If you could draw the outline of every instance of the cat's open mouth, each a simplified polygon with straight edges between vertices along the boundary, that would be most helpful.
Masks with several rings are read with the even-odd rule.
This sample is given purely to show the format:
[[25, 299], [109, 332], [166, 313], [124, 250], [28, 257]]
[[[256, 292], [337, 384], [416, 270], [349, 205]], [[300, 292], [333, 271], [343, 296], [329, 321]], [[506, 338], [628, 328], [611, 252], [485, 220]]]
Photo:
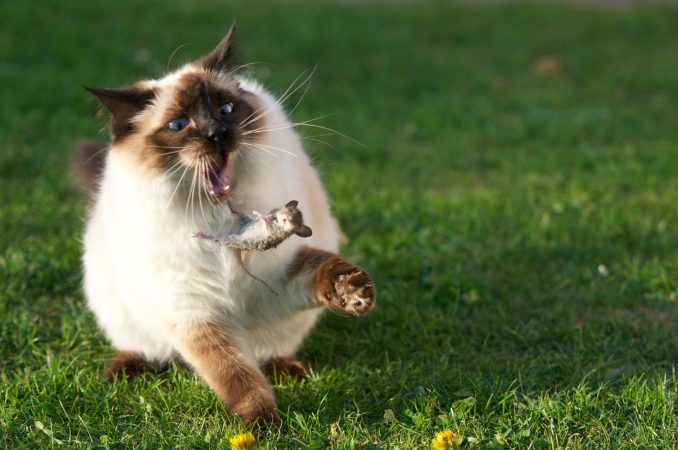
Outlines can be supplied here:
[[230, 184], [227, 174], [226, 176], [227, 158], [216, 160], [205, 166], [203, 173], [203, 180], [207, 192], [211, 195], [217, 197], [222, 197], [228, 195], [230, 188]]

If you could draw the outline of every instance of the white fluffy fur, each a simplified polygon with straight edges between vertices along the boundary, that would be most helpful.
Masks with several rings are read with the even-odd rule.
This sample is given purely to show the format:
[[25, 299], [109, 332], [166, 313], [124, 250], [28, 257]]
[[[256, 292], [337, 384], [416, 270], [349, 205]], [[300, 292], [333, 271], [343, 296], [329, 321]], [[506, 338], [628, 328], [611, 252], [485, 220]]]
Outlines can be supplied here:
[[[192, 173], [190, 169], [173, 198], [180, 171], [172, 177], [149, 174], [141, 169], [128, 148], [112, 148], [108, 156], [99, 194], [87, 225], [84, 243], [85, 291], [89, 306], [96, 316], [99, 324], [116, 349], [141, 353], [149, 360], [165, 362], [177, 357], [182, 329], [207, 322], [222, 323], [234, 331], [252, 362], [261, 362], [271, 357], [293, 355], [322, 312], [312, 294], [308, 277], [286, 281], [286, 270], [297, 250], [304, 244], [336, 252], [340, 237], [318, 176], [282, 108], [274, 98], [253, 81], [241, 80], [241, 87], [255, 94], [269, 110], [266, 127], [279, 129], [261, 134], [264, 144], [285, 150], [245, 148], [239, 150], [229, 163], [232, 168], [233, 200], [241, 211], [266, 211], [297, 199], [306, 223], [313, 229], [313, 236], [307, 239], [294, 236], [275, 249], [260, 253], [245, 253], [245, 262], [251, 272], [266, 280], [280, 295], [275, 296], [241, 269], [233, 250], [191, 237], [194, 232], [236, 231], [237, 221], [224, 202], [219, 208], [209, 207], [207, 200], [187, 202]], [[199, 68], [187, 66], [176, 73], [148, 84], [162, 89], [157, 103], [170, 94], [180, 75]]]

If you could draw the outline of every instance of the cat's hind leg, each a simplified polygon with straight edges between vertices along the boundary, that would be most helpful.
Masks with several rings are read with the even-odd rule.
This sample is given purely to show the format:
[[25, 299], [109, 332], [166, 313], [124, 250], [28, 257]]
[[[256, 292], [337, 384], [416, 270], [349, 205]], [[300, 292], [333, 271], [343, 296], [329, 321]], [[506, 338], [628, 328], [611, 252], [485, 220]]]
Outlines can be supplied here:
[[125, 351], [118, 351], [112, 359], [107, 367], [104, 371], [104, 378], [111, 381], [115, 378], [125, 377], [128, 378], [133, 378], [148, 372], [155, 373], [166, 370], [169, 366], [168, 364], [157, 364], [147, 361], [141, 353]]
[[302, 361], [287, 357], [278, 357], [270, 359], [261, 366], [261, 369], [265, 376], [271, 381], [278, 384], [283, 384], [289, 380], [300, 381], [307, 377], [308, 371], [307, 367]]

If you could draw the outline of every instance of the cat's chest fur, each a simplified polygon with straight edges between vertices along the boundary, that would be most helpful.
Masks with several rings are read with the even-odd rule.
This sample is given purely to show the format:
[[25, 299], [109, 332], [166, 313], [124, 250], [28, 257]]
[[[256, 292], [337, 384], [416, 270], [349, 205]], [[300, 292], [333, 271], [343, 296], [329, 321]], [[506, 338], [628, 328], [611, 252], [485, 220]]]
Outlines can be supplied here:
[[[283, 319], [294, 311], [275, 304], [262, 287], [243, 272], [236, 253], [225, 247], [193, 238], [191, 234], [203, 229], [210, 231], [236, 232], [240, 226], [238, 218], [225, 203], [220, 207], [207, 209], [175, 193], [173, 199], [168, 186], [145, 185], [143, 179], [134, 179], [135, 175], [124, 159], [112, 153], [108, 162], [109, 167], [91, 228], [101, 227], [102, 239], [109, 243], [111, 259], [111, 275], [115, 274], [119, 288], [127, 291], [130, 307], [137, 310], [139, 315], [179, 314], [187, 320], [198, 319], [206, 312], [218, 308], [247, 328], [254, 325]], [[301, 243], [301, 239], [295, 239], [263, 254], [246, 253], [245, 257], [251, 270], [274, 286], [283, 281], [285, 262], [291, 258]], [[246, 182], [244, 194], [234, 193], [239, 208], [253, 209], [253, 202], [283, 203], [284, 199], [280, 185], [270, 186], [265, 177], [254, 183]]]

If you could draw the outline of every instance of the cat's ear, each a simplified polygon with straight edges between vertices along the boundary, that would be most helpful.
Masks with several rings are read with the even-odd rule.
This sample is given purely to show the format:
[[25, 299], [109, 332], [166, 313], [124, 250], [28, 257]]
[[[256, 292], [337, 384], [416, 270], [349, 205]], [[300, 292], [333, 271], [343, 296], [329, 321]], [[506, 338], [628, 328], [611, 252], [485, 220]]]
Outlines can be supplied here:
[[233, 40], [236, 29], [235, 21], [225, 36], [221, 41], [210, 53], [199, 60], [199, 64], [207, 70], [214, 71], [226, 71], [231, 67], [233, 56]]
[[134, 116], [143, 110], [155, 97], [155, 93], [152, 89], [148, 89], [137, 86], [118, 89], [106, 89], [85, 87], [85, 89], [95, 96], [111, 114], [110, 129], [113, 139], [119, 138], [131, 133], [134, 129], [131, 120]]

